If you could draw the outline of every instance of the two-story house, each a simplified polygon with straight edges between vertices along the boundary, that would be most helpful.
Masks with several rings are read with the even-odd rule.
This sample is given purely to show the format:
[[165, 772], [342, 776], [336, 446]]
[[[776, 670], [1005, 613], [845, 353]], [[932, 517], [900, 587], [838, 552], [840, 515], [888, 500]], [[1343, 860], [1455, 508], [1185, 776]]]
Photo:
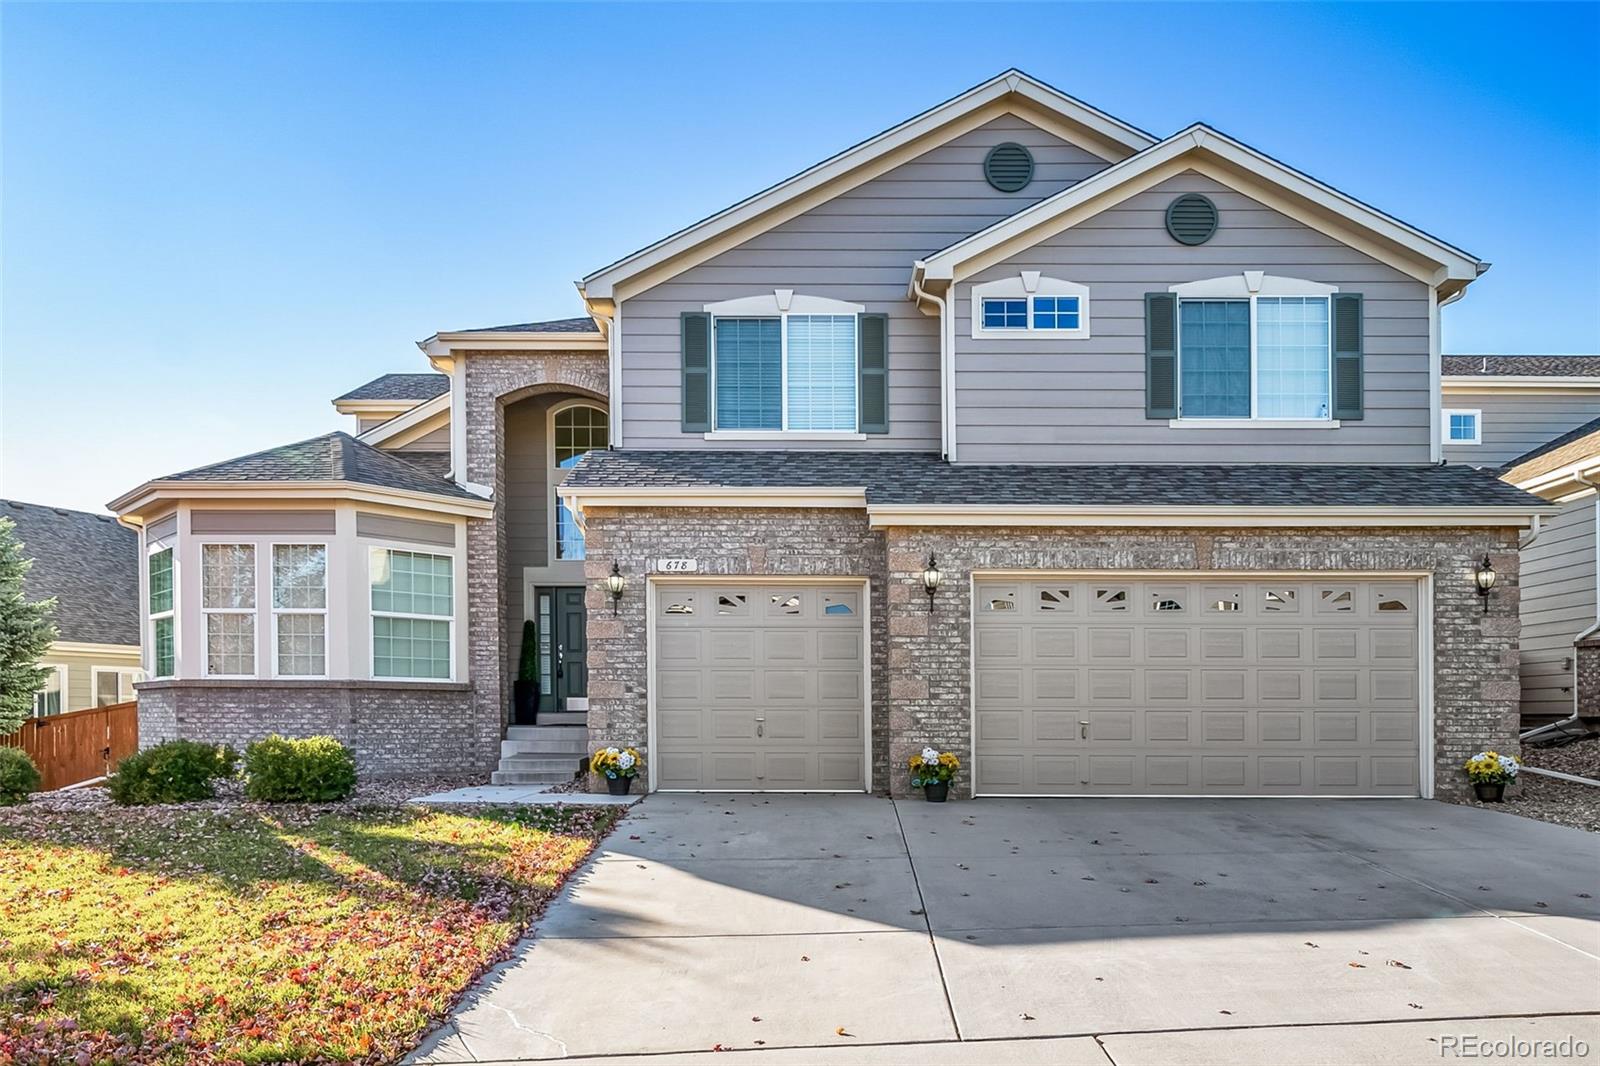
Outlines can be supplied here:
[[[963, 758], [962, 789], [981, 795], [1423, 795], [1461, 792], [1460, 761], [1482, 747], [1516, 748], [1518, 539], [1550, 505], [1468, 465], [1441, 465], [1439, 315], [1488, 264], [1202, 124], [1157, 138], [1017, 71], [1008, 71], [582, 279], [583, 318], [436, 334], [420, 345], [438, 373], [421, 388], [365, 385], [339, 402], [388, 401], [354, 437], [339, 434], [148, 482], [113, 504], [143, 534], [151, 680], [141, 688], [143, 740], [183, 734], [236, 741], [271, 730], [341, 734], [369, 771], [492, 768], [537, 774], [541, 728], [642, 748], [655, 790], [906, 791], [905, 758], [931, 744]], [[507, 725], [525, 620], [538, 622], [540, 674], [560, 724]]]

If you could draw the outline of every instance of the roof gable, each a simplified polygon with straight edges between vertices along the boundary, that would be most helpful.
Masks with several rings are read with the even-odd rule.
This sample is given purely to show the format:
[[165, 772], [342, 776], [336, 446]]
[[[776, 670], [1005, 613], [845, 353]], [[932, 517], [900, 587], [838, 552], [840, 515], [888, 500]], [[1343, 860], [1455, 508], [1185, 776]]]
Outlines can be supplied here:
[[1155, 143], [1151, 135], [1013, 69], [981, 84], [804, 171], [592, 273], [578, 284], [591, 309], [603, 314], [608, 306], [819, 204], [1001, 114], [1011, 113], [1054, 131], [1111, 162], [1122, 159]]
[[932, 283], [949, 282], [995, 264], [1180, 173], [1190, 170], [1206, 175], [1410, 275], [1440, 288], [1444, 296], [1460, 290], [1489, 266], [1467, 253], [1283, 164], [1203, 124], [1197, 124], [1041, 202], [935, 253], [916, 265], [918, 278]]
[[1527, 452], [1505, 464], [1503, 478], [1510, 483], [1525, 486], [1547, 475], [1572, 468], [1566, 477], [1558, 478], [1556, 484], [1564, 484], [1567, 480], [1578, 481], [1572, 474], [1600, 466], [1600, 418], [1596, 418]]

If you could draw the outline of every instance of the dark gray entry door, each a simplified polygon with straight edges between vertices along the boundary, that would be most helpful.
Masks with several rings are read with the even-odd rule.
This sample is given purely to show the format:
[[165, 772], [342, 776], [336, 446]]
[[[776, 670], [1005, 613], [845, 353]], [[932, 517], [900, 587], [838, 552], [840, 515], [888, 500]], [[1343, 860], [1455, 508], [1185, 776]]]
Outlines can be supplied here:
[[553, 589], [553, 633], [555, 660], [554, 694], [558, 713], [568, 711], [571, 699], [586, 700], [587, 694], [585, 588], [578, 587]]

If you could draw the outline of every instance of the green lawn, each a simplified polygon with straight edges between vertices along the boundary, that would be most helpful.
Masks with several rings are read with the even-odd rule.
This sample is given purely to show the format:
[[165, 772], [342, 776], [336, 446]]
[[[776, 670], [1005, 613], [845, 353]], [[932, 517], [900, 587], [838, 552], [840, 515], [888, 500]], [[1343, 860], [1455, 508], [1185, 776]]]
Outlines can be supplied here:
[[326, 811], [237, 807], [213, 810], [103, 808], [70, 812], [16, 811], [0, 822], [0, 1062], [393, 1060], [410, 1049], [474, 979], [501, 957], [620, 815], [618, 808], [541, 808], [445, 813], [414, 808]]

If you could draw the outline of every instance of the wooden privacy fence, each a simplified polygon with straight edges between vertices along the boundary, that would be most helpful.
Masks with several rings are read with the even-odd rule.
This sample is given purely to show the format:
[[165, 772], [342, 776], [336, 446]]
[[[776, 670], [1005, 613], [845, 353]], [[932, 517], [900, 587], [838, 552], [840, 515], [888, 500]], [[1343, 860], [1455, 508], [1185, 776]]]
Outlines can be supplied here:
[[137, 701], [123, 703], [27, 720], [19, 730], [0, 739], [0, 746], [19, 748], [31, 757], [40, 770], [43, 790], [55, 789], [105, 776], [122, 759], [134, 753], [138, 748]]

